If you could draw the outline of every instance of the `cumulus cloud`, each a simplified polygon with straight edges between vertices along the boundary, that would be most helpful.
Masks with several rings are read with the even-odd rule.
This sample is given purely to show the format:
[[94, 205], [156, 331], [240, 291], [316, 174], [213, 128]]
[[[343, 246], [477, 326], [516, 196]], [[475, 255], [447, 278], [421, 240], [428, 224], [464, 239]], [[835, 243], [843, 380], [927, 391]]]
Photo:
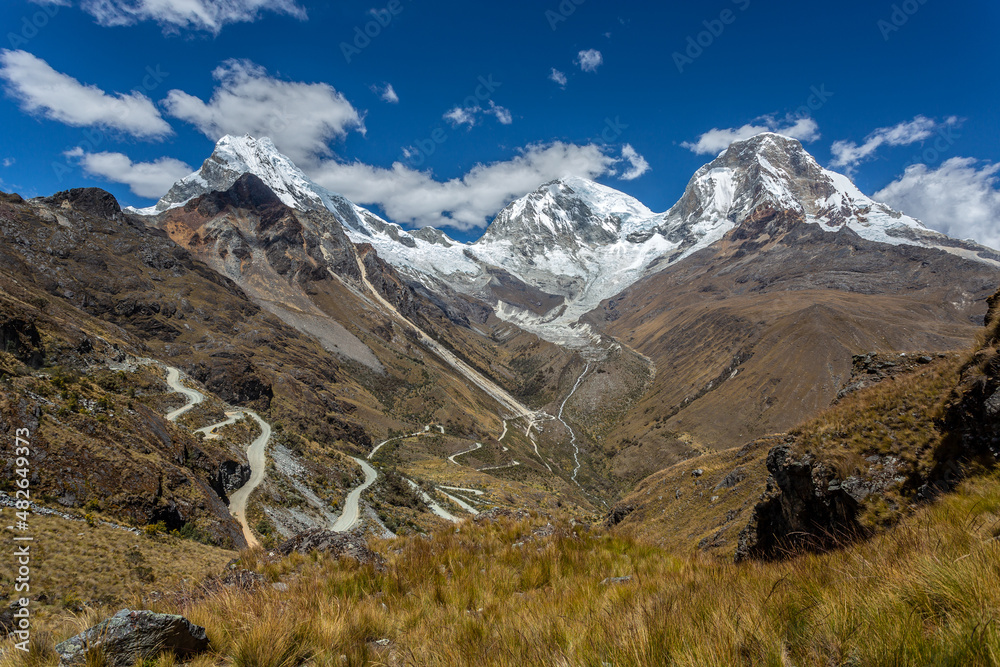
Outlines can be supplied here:
[[212, 73], [219, 83], [208, 103], [181, 90], [171, 90], [163, 103], [168, 114], [192, 124], [214, 142], [226, 134], [241, 135], [247, 133], [257, 136], [270, 136], [279, 150], [297, 162], [308, 164], [316, 158], [331, 155], [329, 141], [345, 136], [349, 131], [365, 132], [363, 117], [343, 95], [328, 84], [285, 81], [269, 77], [265, 69], [247, 60], [228, 60]]
[[581, 50], [574, 62], [585, 72], [596, 72], [597, 68], [603, 64], [603, 56], [601, 52], [595, 49]]
[[39, 115], [75, 127], [95, 127], [117, 131], [142, 139], [160, 139], [172, 133], [172, 129], [149, 98], [138, 92], [109, 94], [94, 85], [86, 85], [66, 74], [56, 71], [45, 61], [25, 51], [1, 50], [0, 55], [0, 78], [6, 81], [8, 94], [17, 100], [26, 112]]
[[2, 163], [4, 167], [9, 167], [15, 164], [16, 160], [15, 158], [11, 158], [7, 157], [9, 158], [4, 158]]
[[508, 125], [512, 124], [513, 120], [511, 112], [506, 108], [497, 104], [490, 99], [488, 107], [483, 107], [479, 105], [468, 107], [455, 107], [446, 112], [442, 117], [455, 127], [464, 125], [471, 128], [478, 123], [478, 119], [480, 115], [493, 115], [501, 124]]
[[621, 176], [621, 180], [634, 180], [642, 176], [650, 170], [650, 166], [645, 158], [641, 155], [629, 144], [625, 144], [621, 151], [622, 160], [626, 162], [628, 166]]
[[834, 142], [830, 149], [833, 154], [832, 166], [850, 168], [869, 158], [882, 146], [901, 146], [920, 142], [930, 137], [941, 128], [959, 124], [958, 117], [950, 117], [942, 123], [918, 114], [913, 120], [902, 122], [894, 126], [879, 128], [867, 136], [861, 144], [851, 141], [841, 140]]
[[[533, 144], [522, 149], [512, 159], [476, 166], [463, 176], [445, 181], [436, 180], [430, 172], [415, 170], [398, 162], [386, 169], [357, 162], [345, 163], [329, 160], [309, 172], [310, 176], [323, 186], [340, 193], [361, 205], [380, 205], [390, 218], [399, 223], [421, 226], [431, 225], [466, 230], [484, 227], [492, 217], [509, 202], [535, 189], [542, 183], [569, 175], [592, 178], [612, 173], [614, 166], [622, 161], [595, 144], [581, 145], [554, 142], [549, 144]], [[630, 170], [635, 170], [636, 166], [630, 163]]]
[[399, 103], [399, 98], [392, 84], [387, 83], [381, 86], [375, 85], [371, 87], [372, 91], [379, 96], [381, 100], [391, 104], [395, 104]]
[[[159, 24], [167, 34], [185, 30], [205, 31], [217, 35], [227, 23], [254, 22], [263, 10], [289, 15], [301, 20], [307, 20], [306, 10], [295, 0], [80, 0], [80, 7], [95, 18], [98, 24], [105, 26], [128, 26], [144, 21], [153, 21]], [[50, 0], [49, 4], [71, 4], [67, 2]]]
[[549, 77], [549, 79], [557, 84], [561, 87], [565, 88], [568, 80], [566, 74], [554, 68], [552, 68]]
[[112, 152], [88, 153], [78, 147], [64, 153], [66, 157], [77, 161], [86, 173], [112, 182], [125, 184], [138, 196], [155, 199], [165, 194], [176, 181], [192, 173], [193, 169], [182, 161], [165, 157], [152, 162], [133, 163], [125, 154]]
[[737, 128], [714, 128], [703, 134], [694, 142], [682, 142], [682, 146], [697, 154], [716, 155], [725, 150], [734, 142], [744, 140], [764, 132], [774, 132], [804, 142], [814, 141], [820, 137], [817, 124], [812, 118], [787, 119], [783, 124], [772, 118], [766, 117], [757, 124], [746, 124]]
[[972, 158], [957, 157], [948, 160], [935, 170], [921, 163], [908, 167], [902, 176], [875, 194], [875, 198], [921, 220], [930, 227], [954, 237], [974, 240], [1000, 250], [1000, 169], [1000, 164], [983, 164]]

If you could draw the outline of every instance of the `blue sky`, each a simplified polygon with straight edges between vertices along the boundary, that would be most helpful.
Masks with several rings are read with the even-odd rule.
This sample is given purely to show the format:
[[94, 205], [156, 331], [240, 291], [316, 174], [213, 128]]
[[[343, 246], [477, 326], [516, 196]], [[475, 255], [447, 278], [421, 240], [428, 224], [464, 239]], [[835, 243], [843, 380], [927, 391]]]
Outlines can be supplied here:
[[679, 198], [690, 175], [734, 138], [766, 128], [795, 135], [823, 165], [851, 175], [862, 189], [946, 232], [1000, 246], [1000, 194], [996, 188], [1000, 157], [1000, 96], [996, 87], [998, 3], [922, 1], [809, 3], [751, 0], [651, 4], [589, 0], [483, 2], [232, 0], [224, 11], [206, 0], [7, 0], [0, 7], [0, 86], [0, 188], [33, 197], [76, 186], [100, 185], [126, 204], [148, 205], [179, 175], [198, 167], [223, 133], [267, 134], [317, 181], [408, 226], [436, 223], [461, 238], [475, 238], [503, 204], [554, 177], [576, 173], [625, 191], [655, 210], [666, 210]]

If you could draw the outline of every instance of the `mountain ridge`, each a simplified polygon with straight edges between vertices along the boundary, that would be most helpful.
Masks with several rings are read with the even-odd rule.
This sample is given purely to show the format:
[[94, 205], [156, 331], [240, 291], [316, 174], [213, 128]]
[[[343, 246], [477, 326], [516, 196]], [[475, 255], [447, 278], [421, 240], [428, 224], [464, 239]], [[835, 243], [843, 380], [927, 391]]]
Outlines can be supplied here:
[[[555, 343], [579, 350], [604, 346], [599, 335], [580, 319], [603, 301], [750, 223], [744, 234], [768, 235], [774, 231], [752, 226], [768, 210], [797, 214], [784, 220], [815, 224], [829, 233], [846, 228], [873, 242], [934, 248], [1000, 266], [1000, 252], [929, 230], [922, 223], [865, 196], [847, 177], [822, 168], [798, 141], [773, 133], [763, 133], [731, 145], [693, 175], [677, 203], [664, 213], [655, 213], [633, 197], [590, 180], [569, 176], [551, 181], [503, 207], [480, 238], [472, 243], [459, 242], [433, 226], [410, 232], [314, 183], [266, 138], [224, 136], [199, 171], [178, 182], [154, 207], [132, 211], [144, 215], [158, 215], [208, 191], [229, 189], [240, 173], [255, 173], [287, 205], [305, 211], [325, 208], [334, 214], [353, 243], [369, 243], [404, 276], [434, 291], [451, 290], [490, 303], [499, 317]], [[518, 297], [527, 292], [536, 295], [527, 301]], [[541, 303], [556, 304], [545, 311]]]

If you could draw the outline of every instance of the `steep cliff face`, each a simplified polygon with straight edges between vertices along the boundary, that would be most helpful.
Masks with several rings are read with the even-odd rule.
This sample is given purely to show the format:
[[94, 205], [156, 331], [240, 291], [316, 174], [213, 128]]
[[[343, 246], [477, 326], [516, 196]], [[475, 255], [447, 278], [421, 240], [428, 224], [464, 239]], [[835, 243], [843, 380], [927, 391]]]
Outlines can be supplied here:
[[938, 464], [932, 473], [934, 480], [942, 480], [937, 486], [947, 485], [949, 479], [954, 478], [957, 468], [970, 462], [992, 465], [1000, 458], [1000, 291], [988, 300], [990, 308], [986, 318], [986, 330], [983, 343], [962, 369], [960, 383], [954, 392], [941, 424], [948, 434], [935, 454]]
[[766, 463], [769, 476], [766, 490], [752, 512], [747, 526], [740, 532], [735, 557], [736, 562], [756, 558], [773, 558], [805, 548], [816, 550], [829, 547], [863, 533], [857, 521], [859, 501], [863, 499], [856, 486], [842, 483], [833, 468], [808, 454], [799, 458], [795, 457], [790, 446], [786, 444], [774, 447], [768, 454]]
[[[914, 502], [930, 501], [951, 490], [972, 471], [993, 467], [1000, 458], [1000, 324], [997, 314], [1000, 293], [989, 299], [991, 307], [981, 345], [966, 361], [958, 356], [935, 359], [919, 357], [916, 365], [926, 365], [923, 377], [915, 371], [881, 380], [888, 386], [863, 389], [846, 400], [855, 403], [854, 418], [834, 415], [822, 426], [807, 426], [770, 450], [767, 457], [768, 484], [740, 534], [735, 560], [774, 558], [803, 549], [822, 550], [871, 533], [880, 527], [879, 512], [883, 523], [892, 523]], [[894, 413], [915, 424], [912, 432], [906, 432]], [[853, 475], [844, 469], [853, 455]], [[914, 401], [914, 405], [898, 405], [905, 398]], [[879, 456], [878, 449], [896, 448]]]

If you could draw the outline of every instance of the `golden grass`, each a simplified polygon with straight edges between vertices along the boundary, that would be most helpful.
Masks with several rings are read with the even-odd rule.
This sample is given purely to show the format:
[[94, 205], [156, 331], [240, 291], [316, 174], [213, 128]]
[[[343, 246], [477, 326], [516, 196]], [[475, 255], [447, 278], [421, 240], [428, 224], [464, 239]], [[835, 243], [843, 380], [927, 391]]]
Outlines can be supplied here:
[[864, 456], [890, 454], [916, 464], [939, 442], [942, 435], [935, 422], [942, 414], [951, 391], [957, 385], [963, 359], [952, 355], [919, 371], [882, 382], [874, 386], [850, 395], [841, 402], [791, 432], [798, 439], [798, 449], [804, 452], [822, 453], [824, 460], [839, 458], [844, 476], [856, 474], [849, 464]]
[[[181, 613], [208, 629], [213, 651], [197, 664], [273, 667], [382, 664], [443, 665], [795, 665], [994, 665], [1000, 663], [1000, 475], [996, 472], [965, 481], [956, 492], [921, 510], [878, 538], [826, 554], [801, 556], [782, 563], [729, 564], [707, 557], [677, 556], [630, 537], [561, 524], [551, 536], [534, 533], [546, 520], [469, 524], [430, 535], [376, 543], [389, 562], [385, 571], [320, 556], [297, 556], [266, 567], [269, 575], [288, 583], [287, 592], [265, 587], [255, 593], [225, 591], [181, 608], [156, 609]], [[626, 583], [601, 583], [608, 577], [628, 577]]]
[[[218, 572], [237, 553], [164, 534], [154, 537], [140, 536], [102, 525], [91, 526], [84, 522], [34, 514], [30, 518], [31, 532], [34, 538], [31, 589], [31, 596], [45, 595], [45, 599], [35, 604], [35, 610], [44, 616], [57, 617], [81, 607], [120, 604], [123, 600], [155, 591], [175, 590], [194, 585], [208, 574]], [[14, 561], [6, 558], [0, 565], [0, 587], [13, 592]], [[13, 533], [4, 527], [0, 532], [0, 539], [8, 543]]]

